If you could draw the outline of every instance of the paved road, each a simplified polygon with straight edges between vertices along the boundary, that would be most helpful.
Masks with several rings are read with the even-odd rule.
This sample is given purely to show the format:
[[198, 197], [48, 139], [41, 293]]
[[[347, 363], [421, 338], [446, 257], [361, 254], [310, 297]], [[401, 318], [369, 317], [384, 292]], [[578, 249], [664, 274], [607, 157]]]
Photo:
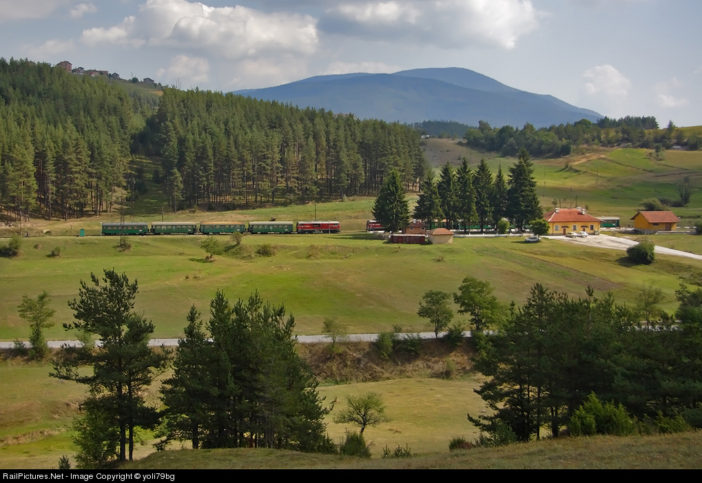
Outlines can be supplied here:
[[[297, 335], [298, 342], [305, 344], [312, 343], [331, 343], [330, 337], [326, 335]], [[344, 337], [343, 341], [356, 342], [374, 342], [377, 338], [379, 334], [351, 334]], [[154, 339], [150, 340], [149, 345], [153, 347], [158, 347], [162, 346], [169, 347], [174, 347], [178, 345], [179, 338], [166, 338], [164, 339]], [[58, 349], [65, 345], [76, 347], [80, 345], [80, 342], [73, 340], [60, 340], [56, 341], [48, 341], [47, 344], [50, 349]], [[431, 339], [435, 338], [434, 332], [421, 332], [407, 335], [415, 335], [422, 339]], [[0, 351], [14, 348], [14, 342], [0, 342]], [[470, 332], [468, 331], [463, 334], [470, 338]], [[23, 341], [27, 347], [29, 342]], [[440, 338], [444, 333], [439, 333]]]
[[[622, 237], [617, 237], [601, 234], [580, 238], [572, 238], [561, 236], [549, 236], [544, 238], [559, 240], [572, 243], [611, 249], [624, 250], [638, 243], [637, 241]], [[683, 251], [659, 246], [655, 246], [655, 253], [666, 255], [670, 255], [689, 258], [698, 260], [702, 260], [702, 255], [695, 254]], [[686, 236], [682, 234], [678, 236]]]

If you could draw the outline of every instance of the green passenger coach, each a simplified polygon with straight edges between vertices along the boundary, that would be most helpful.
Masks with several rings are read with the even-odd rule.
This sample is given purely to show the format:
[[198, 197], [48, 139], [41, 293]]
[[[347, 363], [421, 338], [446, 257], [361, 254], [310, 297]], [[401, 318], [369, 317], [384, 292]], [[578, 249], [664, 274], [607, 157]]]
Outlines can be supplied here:
[[117, 222], [113, 223], [101, 223], [101, 231], [102, 235], [144, 235], [149, 233], [149, 227], [148, 223], [136, 222]]
[[264, 222], [249, 222], [249, 231], [253, 234], [262, 234], [269, 233], [284, 234], [293, 233], [294, 229], [294, 224], [290, 221], [268, 221]]
[[154, 234], [195, 234], [198, 229], [197, 223], [181, 222], [155, 222], [151, 224], [151, 232]]
[[204, 222], [200, 224], [200, 233], [205, 234], [229, 234], [237, 232], [242, 233], [246, 231], [246, 223], [222, 222]]

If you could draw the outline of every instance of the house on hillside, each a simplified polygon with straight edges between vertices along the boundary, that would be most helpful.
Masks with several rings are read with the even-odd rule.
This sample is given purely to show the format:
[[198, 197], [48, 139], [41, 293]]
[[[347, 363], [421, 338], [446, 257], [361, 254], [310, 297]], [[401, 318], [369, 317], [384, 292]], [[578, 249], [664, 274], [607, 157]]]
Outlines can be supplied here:
[[573, 233], [585, 232], [589, 234], [598, 234], [602, 223], [600, 219], [588, 214], [584, 208], [579, 208], [567, 209], [557, 208], [544, 215], [549, 227], [549, 234], [554, 235], [566, 235]]
[[672, 231], [677, 228], [677, 224], [680, 220], [672, 211], [640, 211], [630, 219], [634, 222], [634, 228], [638, 231], [644, 233], [654, 233], [660, 231]]

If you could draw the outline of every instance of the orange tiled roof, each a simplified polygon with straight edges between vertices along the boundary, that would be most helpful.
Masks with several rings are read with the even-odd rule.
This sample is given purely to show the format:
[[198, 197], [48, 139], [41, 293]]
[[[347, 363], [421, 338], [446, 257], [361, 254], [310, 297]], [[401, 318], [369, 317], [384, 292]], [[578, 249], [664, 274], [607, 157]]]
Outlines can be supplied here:
[[674, 213], [670, 211], [639, 211], [634, 217], [630, 218], [633, 220], [636, 216], [640, 214], [650, 223], [676, 223], [680, 221], [678, 217]]
[[546, 222], [563, 223], [595, 222], [600, 223], [600, 219], [586, 213], [585, 210], [578, 208], [572, 209], [555, 209], [545, 215]]

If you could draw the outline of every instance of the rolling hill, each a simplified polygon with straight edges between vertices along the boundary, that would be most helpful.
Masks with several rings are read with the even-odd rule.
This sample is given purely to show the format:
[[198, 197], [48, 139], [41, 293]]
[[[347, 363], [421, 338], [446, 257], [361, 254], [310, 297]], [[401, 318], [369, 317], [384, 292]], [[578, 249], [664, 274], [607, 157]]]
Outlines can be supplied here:
[[393, 74], [353, 74], [318, 76], [275, 87], [237, 91], [238, 94], [264, 100], [272, 100], [304, 107], [320, 108], [339, 113], [351, 113], [362, 119], [381, 119], [389, 122], [416, 123], [430, 120], [453, 121], [476, 127], [481, 119], [495, 126], [511, 125], [519, 128], [528, 122], [538, 128], [586, 119], [595, 121], [603, 116], [596, 112], [571, 105], [552, 96], [536, 94], [509, 87], [491, 78], [470, 70], [459, 68], [431, 68], [401, 71]]

